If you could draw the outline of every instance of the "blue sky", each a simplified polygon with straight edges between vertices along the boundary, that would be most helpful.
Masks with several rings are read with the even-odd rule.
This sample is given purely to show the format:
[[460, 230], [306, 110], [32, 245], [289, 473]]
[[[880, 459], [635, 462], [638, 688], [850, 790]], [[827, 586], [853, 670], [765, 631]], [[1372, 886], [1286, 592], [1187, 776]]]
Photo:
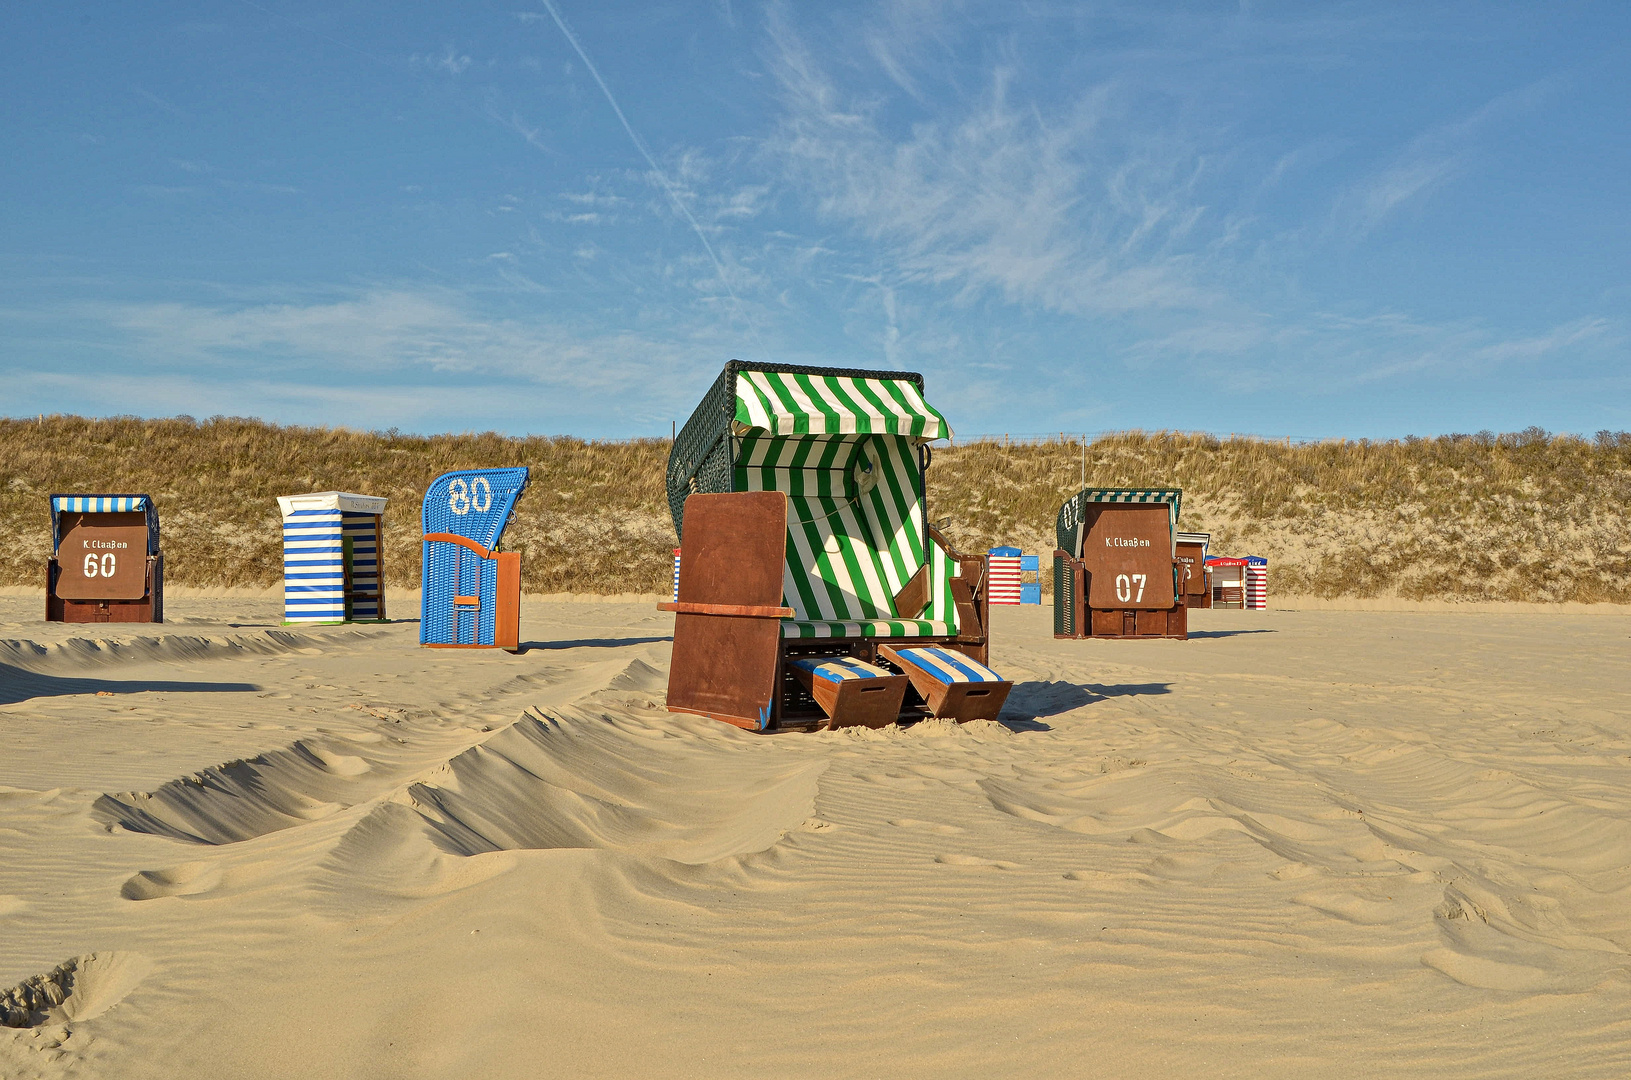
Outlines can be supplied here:
[[1305, 437], [1381, 437], [1484, 429], [1631, 429], [1631, 5], [1554, 4], [746, 3], [741, 0], [420, 4], [215, 0], [200, 3], [12, 6], [0, 55], [0, 414], [250, 415], [281, 422], [617, 437], [668, 433], [729, 357], [921, 370], [931, 399], [964, 434], [1170, 428]]

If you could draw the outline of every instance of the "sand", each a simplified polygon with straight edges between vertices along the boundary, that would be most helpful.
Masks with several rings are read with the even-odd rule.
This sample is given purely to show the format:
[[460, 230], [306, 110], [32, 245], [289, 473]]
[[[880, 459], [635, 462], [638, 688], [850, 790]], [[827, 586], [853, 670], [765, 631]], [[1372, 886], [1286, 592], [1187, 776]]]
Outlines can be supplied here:
[[0, 1028], [0, 1077], [993, 1077], [1625, 1077], [1631, 1063], [1631, 619], [1525, 610], [1197, 612], [1190, 642], [1054, 642], [1043, 608], [995, 612], [994, 664], [1018, 682], [1002, 723], [760, 736], [662, 710], [671, 622], [648, 602], [529, 602], [522, 613], [526, 655], [418, 650], [415, 624], [287, 631], [265, 596], [175, 597], [166, 626], [95, 629], [41, 624], [37, 594], [0, 596], [0, 993], [19, 1029]]

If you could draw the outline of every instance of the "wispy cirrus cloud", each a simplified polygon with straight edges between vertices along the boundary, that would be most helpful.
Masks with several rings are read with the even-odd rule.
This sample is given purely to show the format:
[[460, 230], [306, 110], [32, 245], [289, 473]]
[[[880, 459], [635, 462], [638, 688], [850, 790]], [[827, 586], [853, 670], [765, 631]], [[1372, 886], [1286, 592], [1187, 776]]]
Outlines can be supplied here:
[[1422, 204], [1474, 168], [1488, 134], [1502, 123], [1532, 111], [1558, 90], [1559, 81], [1545, 78], [1497, 96], [1461, 119], [1432, 127], [1413, 138], [1388, 161], [1339, 193], [1332, 210], [1331, 223], [1338, 234], [1354, 239], [1363, 238], [1403, 211]]
[[[417, 287], [379, 287], [312, 297], [238, 301], [74, 304], [71, 311], [0, 309], [0, 322], [15, 345], [16, 366], [0, 364], [7, 383], [25, 403], [31, 393], [75, 387], [75, 398], [91, 411], [240, 412], [370, 426], [412, 423], [421, 418], [514, 430], [653, 430], [668, 417], [673, 399], [692, 396], [730, 352], [728, 339], [713, 319], [668, 320], [638, 329], [608, 326], [591, 317], [503, 316], [464, 292]], [[87, 351], [107, 359], [64, 371], [27, 362], [33, 345], [29, 328], [66, 316], [81, 326]], [[374, 403], [346, 419], [345, 401]], [[140, 362], [143, 377], [126, 386], [132, 360]], [[376, 398], [381, 376], [387, 376], [392, 390]], [[584, 403], [598, 403], [585, 416]]]
[[470, 67], [473, 61], [471, 56], [461, 52], [449, 43], [440, 53], [414, 54], [410, 57], [410, 64], [415, 67], [422, 67], [435, 71], [441, 71], [452, 77], [457, 77]]
[[[1085, 314], [1203, 306], [1211, 301], [1209, 286], [1191, 270], [1194, 234], [1208, 212], [1193, 184], [1198, 165], [1189, 147], [1156, 136], [1142, 141], [1103, 137], [1118, 106], [1113, 86], [1088, 87], [1063, 104], [1044, 108], [1011, 92], [1017, 70], [1002, 63], [991, 69], [982, 91], [905, 128], [885, 122], [879, 97], [846, 89], [807, 46], [783, 9], [771, 9], [767, 65], [779, 84], [783, 112], [765, 153], [784, 164], [784, 178], [825, 217], [848, 225], [882, 246], [889, 268], [899, 281], [952, 287], [963, 300], [986, 294], [1059, 312]], [[886, 71], [906, 62], [892, 51]]]

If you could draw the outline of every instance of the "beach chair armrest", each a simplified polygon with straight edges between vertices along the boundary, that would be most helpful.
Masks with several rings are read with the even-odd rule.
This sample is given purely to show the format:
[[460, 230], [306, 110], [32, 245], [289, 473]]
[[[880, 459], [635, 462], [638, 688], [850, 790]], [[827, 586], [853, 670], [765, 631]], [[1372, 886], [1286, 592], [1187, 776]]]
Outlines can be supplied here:
[[795, 616], [794, 610], [789, 607], [766, 605], [737, 605], [709, 603], [664, 601], [657, 604], [658, 610], [683, 614], [691, 614], [759, 618], [791, 618]]
[[929, 566], [925, 563], [902, 587], [893, 599], [895, 615], [899, 618], [915, 620], [929, 604], [931, 599]]

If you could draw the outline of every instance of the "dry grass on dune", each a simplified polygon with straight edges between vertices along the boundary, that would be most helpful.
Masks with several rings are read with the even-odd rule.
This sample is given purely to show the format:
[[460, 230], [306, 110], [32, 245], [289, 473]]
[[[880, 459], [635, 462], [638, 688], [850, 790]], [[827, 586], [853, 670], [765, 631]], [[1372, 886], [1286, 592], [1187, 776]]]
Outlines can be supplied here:
[[0, 420], [0, 583], [40, 584], [49, 550], [49, 515], [45, 496], [53, 492], [147, 492], [158, 504], [169, 583], [199, 586], [273, 586], [282, 580], [281, 534], [276, 495], [335, 489], [387, 496], [386, 571], [391, 586], [417, 586], [419, 575], [420, 500], [434, 476], [461, 467], [526, 465], [532, 469], [532, 482], [504, 539], [506, 549], [523, 552], [524, 588], [531, 592], [655, 592], [671, 574], [672, 533], [663, 482], [668, 446], [662, 439], [598, 443], [569, 438], [510, 438], [490, 433], [423, 437], [273, 425], [242, 419], [92, 420], [54, 415], [40, 420]]
[[[419, 499], [430, 479], [445, 471], [482, 465], [528, 465], [534, 474], [504, 544], [523, 553], [524, 587], [531, 592], [662, 592], [669, 585], [673, 539], [663, 491], [667, 441], [588, 442], [570, 438], [508, 438], [491, 433], [423, 437], [272, 425], [241, 419], [95, 420], [57, 416], [0, 421], [0, 584], [37, 584], [49, 548], [46, 496], [49, 492], [148, 491], [159, 503], [170, 582], [202, 586], [272, 586], [282, 577], [276, 495], [337, 488], [387, 496], [387, 574], [393, 586], [418, 584]], [[1517, 434], [1298, 445], [1169, 433], [1108, 435], [1087, 444], [1087, 482], [1104, 487], [1181, 486], [1185, 492], [1182, 528], [1213, 532], [1215, 551], [1267, 555], [1276, 592], [1319, 595], [1631, 602], [1631, 434], [1604, 432], [1592, 441], [1531, 430]], [[1061, 500], [1081, 486], [1082, 454], [1079, 441], [1022, 445], [982, 442], [937, 450], [930, 480], [930, 517], [950, 519], [953, 539], [968, 550], [1015, 542], [1030, 551], [1052, 552], [1054, 518]]]
[[[1129, 433], [1093, 439], [1086, 448], [1086, 481], [1100, 487], [1180, 486], [1184, 491], [1181, 528], [1212, 532], [1214, 553], [1260, 554], [1270, 559], [1271, 590], [1300, 595], [1601, 602], [1631, 602], [1631, 433], [1602, 432], [1592, 441], [1530, 429], [1525, 432], [1292, 445], [1255, 439], [1169, 433]], [[1083, 473], [1081, 442], [1069, 440], [1026, 445], [980, 442], [936, 453], [930, 516], [951, 518], [956, 541], [971, 548], [1004, 541], [1047, 553], [1054, 549], [1054, 519], [1063, 497], [1080, 489]]]

